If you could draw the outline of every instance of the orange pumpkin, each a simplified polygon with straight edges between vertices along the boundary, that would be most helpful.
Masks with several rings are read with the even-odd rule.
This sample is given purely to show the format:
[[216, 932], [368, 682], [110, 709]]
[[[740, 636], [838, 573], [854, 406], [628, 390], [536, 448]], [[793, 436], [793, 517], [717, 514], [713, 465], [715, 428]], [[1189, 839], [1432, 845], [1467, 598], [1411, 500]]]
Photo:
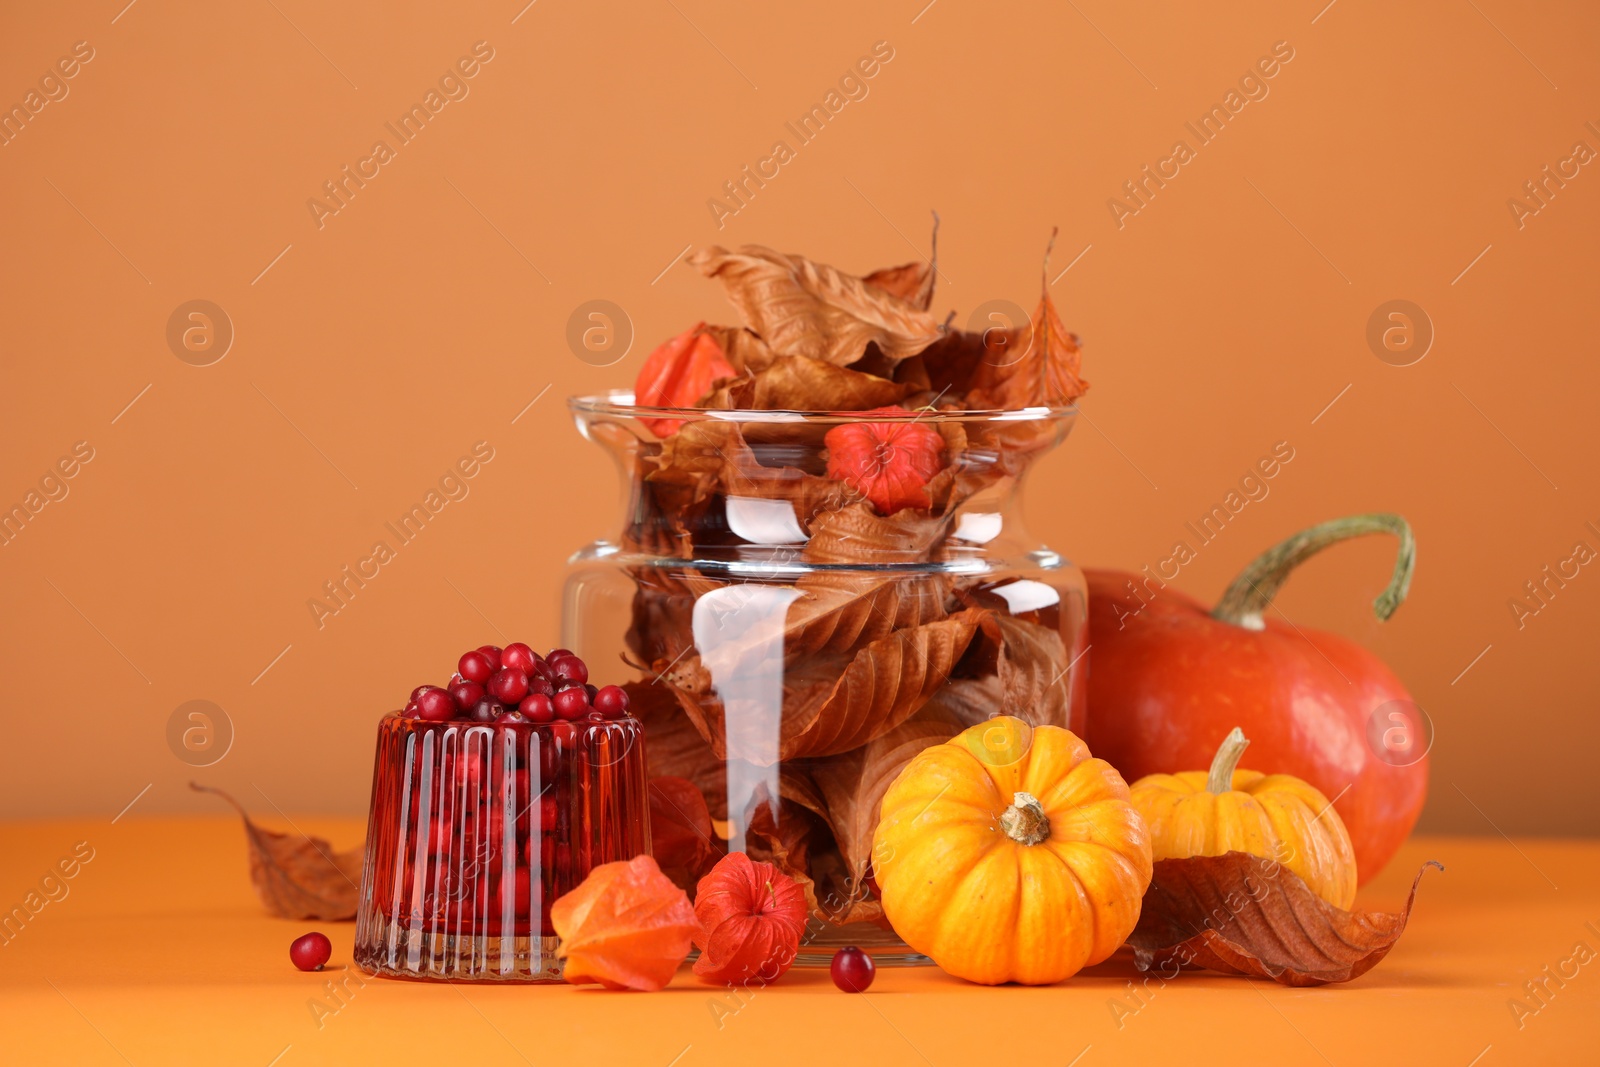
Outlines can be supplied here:
[[1056, 982], [1110, 956], [1134, 928], [1153, 871], [1149, 837], [1120, 774], [1068, 730], [1001, 716], [970, 728], [947, 743], [932, 746], [915, 756], [885, 793], [874, 839], [874, 871], [886, 917], [906, 943], [952, 974], [982, 984]]
[[1147, 775], [1132, 785], [1132, 800], [1149, 827], [1155, 860], [1222, 855], [1232, 850], [1279, 862], [1301, 878], [1316, 894], [1337, 907], [1349, 909], [1357, 891], [1357, 870], [1351, 839], [1337, 811], [1321, 792], [1295, 776], [1235, 768], [1249, 742], [1236, 726], [1218, 749], [1210, 770]]

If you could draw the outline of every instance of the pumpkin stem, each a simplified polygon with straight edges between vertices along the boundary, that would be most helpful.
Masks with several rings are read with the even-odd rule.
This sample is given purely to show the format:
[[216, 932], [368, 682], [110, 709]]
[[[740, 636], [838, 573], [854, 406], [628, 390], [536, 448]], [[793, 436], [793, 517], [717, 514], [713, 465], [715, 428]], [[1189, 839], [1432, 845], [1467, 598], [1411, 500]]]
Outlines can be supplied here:
[[1415, 545], [1411, 528], [1403, 517], [1390, 513], [1368, 513], [1331, 520], [1301, 531], [1267, 550], [1248, 565], [1225, 591], [1210, 615], [1215, 619], [1253, 630], [1263, 629], [1262, 615], [1294, 568], [1323, 549], [1350, 538], [1378, 533], [1392, 533], [1400, 542], [1394, 570], [1387, 586], [1374, 602], [1374, 611], [1379, 621], [1386, 621], [1403, 601], [1408, 591], [1415, 560]]
[[1030, 793], [1019, 791], [1014, 793], [1013, 802], [1000, 817], [1001, 828], [1010, 838], [1024, 845], [1035, 845], [1047, 839], [1050, 834], [1050, 822], [1038, 799]]
[[1220, 745], [1210, 767], [1207, 783], [1208, 793], [1221, 794], [1231, 791], [1233, 774], [1243, 753], [1250, 743], [1240, 728], [1235, 726]]

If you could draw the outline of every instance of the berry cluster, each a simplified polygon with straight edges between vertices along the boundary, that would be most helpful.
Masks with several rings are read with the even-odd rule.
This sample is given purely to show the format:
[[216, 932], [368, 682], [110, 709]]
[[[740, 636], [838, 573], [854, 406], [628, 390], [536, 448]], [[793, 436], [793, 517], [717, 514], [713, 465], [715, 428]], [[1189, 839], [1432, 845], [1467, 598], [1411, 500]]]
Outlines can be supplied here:
[[541, 657], [525, 643], [517, 642], [502, 648], [489, 644], [463, 654], [448, 686], [421, 685], [413, 691], [403, 714], [428, 721], [465, 720], [478, 723], [538, 723], [618, 720], [628, 715], [628, 694], [615, 684], [598, 688], [589, 682], [589, 671], [583, 660], [569, 650], [558, 648]]

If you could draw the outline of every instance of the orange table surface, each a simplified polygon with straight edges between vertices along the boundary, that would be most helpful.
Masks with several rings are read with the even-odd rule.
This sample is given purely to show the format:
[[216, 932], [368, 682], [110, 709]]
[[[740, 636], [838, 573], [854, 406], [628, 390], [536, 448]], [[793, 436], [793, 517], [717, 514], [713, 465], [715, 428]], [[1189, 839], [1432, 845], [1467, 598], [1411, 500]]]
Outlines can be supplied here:
[[[7, 926], [0, 954], [0, 1064], [228, 1064], [288, 1067], [319, 1063], [601, 1065], [923, 1064], [954, 1067], [1018, 1064], [1447, 1064], [1455, 1067], [1600, 1062], [1600, 842], [1419, 837], [1359, 896], [1358, 907], [1395, 909], [1422, 860], [1439, 859], [1448, 869], [1425, 876], [1409, 929], [1389, 957], [1349, 984], [1302, 990], [1193, 970], [1163, 985], [1118, 957], [1051, 988], [975, 987], [928, 968], [883, 968], [866, 996], [838, 993], [824, 971], [795, 969], [769, 988], [738, 994], [701, 985], [686, 968], [658, 994], [609, 993], [593, 988], [396, 982], [367, 977], [349, 967], [353, 923], [315, 924], [267, 918], [249, 886], [240, 824], [231, 818], [129, 818], [117, 821], [0, 824], [0, 906], [20, 905], [62, 858], [93, 853], [23, 927]], [[301, 974], [288, 963], [288, 942], [316, 925], [332, 937], [335, 955], [328, 971]], [[360, 839], [360, 821], [304, 818], [295, 824], [343, 846]]]

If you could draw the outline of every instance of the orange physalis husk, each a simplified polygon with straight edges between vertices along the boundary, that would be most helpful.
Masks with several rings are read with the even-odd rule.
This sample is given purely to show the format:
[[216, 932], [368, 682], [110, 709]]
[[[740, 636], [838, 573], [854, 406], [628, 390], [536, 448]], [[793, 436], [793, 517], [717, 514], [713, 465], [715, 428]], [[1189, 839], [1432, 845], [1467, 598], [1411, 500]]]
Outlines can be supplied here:
[[693, 969], [698, 978], [716, 984], [743, 984], [774, 981], [793, 965], [806, 924], [807, 904], [803, 888], [771, 863], [752, 861], [745, 853], [730, 853], [707, 874], [697, 886], [695, 912], [703, 931], [696, 937], [703, 950]]
[[[641, 368], [635, 384], [635, 404], [647, 407], [690, 407], [695, 405], [710, 391], [713, 381], [733, 377], [736, 373], [725, 357], [722, 347], [703, 321], [660, 345], [647, 358]], [[666, 437], [677, 431], [684, 419], [641, 419], [643, 423], [659, 437]]]
[[[932, 504], [926, 489], [929, 480], [943, 468], [944, 438], [934, 429], [911, 418], [892, 421], [847, 423], [834, 427], [824, 436], [828, 452], [827, 477], [842, 480], [871, 502], [880, 515], [889, 515], [906, 507], [927, 508]], [[872, 409], [860, 414], [912, 416], [909, 410], [897, 406]]]
[[566, 960], [564, 979], [573, 984], [598, 983], [609, 989], [658, 990], [666, 986], [687, 955], [699, 925], [686, 894], [668, 879], [649, 855], [640, 855], [628, 861], [617, 861], [596, 866], [580, 885], [557, 900], [551, 907], [551, 921], [560, 939], [557, 956]]

